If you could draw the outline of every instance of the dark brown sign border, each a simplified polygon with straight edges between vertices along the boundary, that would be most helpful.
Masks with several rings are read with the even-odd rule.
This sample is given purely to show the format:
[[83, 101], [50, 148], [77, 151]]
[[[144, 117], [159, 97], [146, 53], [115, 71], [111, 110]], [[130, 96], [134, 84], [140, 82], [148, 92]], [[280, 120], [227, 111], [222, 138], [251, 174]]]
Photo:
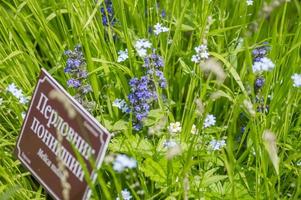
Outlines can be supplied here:
[[[31, 111], [33, 104], [33, 100], [36, 96], [38, 90], [37, 89], [40, 83], [47, 81], [55, 88], [62, 93], [67, 96], [74, 108], [76, 110], [82, 115], [87, 117], [85, 119], [93, 125], [96, 130], [99, 129], [103, 130], [103, 134], [107, 134], [108, 137], [106, 141], [101, 141], [102, 145], [100, 150], [97, 156], [96, 163], [96, 169], [92, 170], [91, 175], [93, 183], [96, 181], [97, 175], [96, 170], [100, 168], [104, 158], [106, 149], [107, 149], [111, 136], [107, 130], [107, 129], [102, 126], [91, 114], [84, 109], [82, 105], [75, 100], [46, 70], [42, 68], [40, 72], [45, 74], [44, 78], [41, 80], [39, 75], [38, 82], [35, 87], [33, 95], [30, 102], [30, 106], [27, 112]], [[28, 119], [28, 115], [26, 115], [21, 130], [21, 132], [18, 138], [16, 146], [16, 155], [26, 167], [43, 186], [49, 193], [52, 196], [56, 199], [60, 199], [47, 185], [35, 172], [28, 163], [29, 162], [25, 161], [21, 155], [21, 150], [19, 146], [21, 140], [20, 140], [24, 133], [24, 129]], [[83, 199], [87, 199], [91, 196], [91, 191], [87, 184], [83, 198]], [[92, 131], [92, 128], [88, 128], [85, 122], [87, 128], [92, 132], [92, 134], [98, 135], [100, 133], [95, 133], [95, 131]], [[27, 157], [23, 155], [25, 158]]]

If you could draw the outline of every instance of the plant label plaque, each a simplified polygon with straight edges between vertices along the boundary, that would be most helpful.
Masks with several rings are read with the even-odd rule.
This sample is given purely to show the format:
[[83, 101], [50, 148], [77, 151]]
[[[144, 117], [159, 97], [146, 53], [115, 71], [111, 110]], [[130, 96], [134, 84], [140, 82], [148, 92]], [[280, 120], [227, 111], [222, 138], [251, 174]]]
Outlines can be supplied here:
[[43, 68], [42, 70], [26, 116], [22, 126], [21, 132], [16, 145], [16, 154], [18, 158], [22, 163], [43, 186], [50, 194], [54, 199], [64, 199], [77, 200], [88, 199], [90, 195], [90, 191], [84, 177], [88, 175], [93, 180], [97, 179], [95, 169], [99, 168], [104, 157], [110, 138], [109, 132], [102, 126], [72, 97], [66, 92], [62, 86], [58, 83]]

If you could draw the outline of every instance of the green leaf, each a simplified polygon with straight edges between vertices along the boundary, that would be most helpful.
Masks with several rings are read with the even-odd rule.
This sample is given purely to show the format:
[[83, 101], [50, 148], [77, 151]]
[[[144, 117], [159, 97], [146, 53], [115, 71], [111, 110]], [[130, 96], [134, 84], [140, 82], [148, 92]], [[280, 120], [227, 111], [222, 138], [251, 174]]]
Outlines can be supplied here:
[[128, 122], [127, 122], [123, 120], [120, 120], [115, 123], [114, 124], [111, 130], [114, 131], [119, 131], [126, 130], [128, 127]]
[[147, 126], [148, 127], [153, 125], [157, 123], [156, 122], [160, 121], [164, 116], [164, 114], [161, 109], [154, 109], [156, 110], [151, 110], [148, 115], [148, 116], [143, 122], [144, 126]]
[[112, 139], [109, 147], [111, 151], [116, 152], [121, 152], [128, 153], [135, 156], [139, 161], [139, 158], [148, 157], [153, 155], [154, 148], [152, 144], [146, 139], [142, 138], [138, 135], [133, 135], [129, 137], [116, 137]]
[[145, 176], [149, 177], [152, 181], [162, 183], [164, 183], [166, 179], [166, 172], [165, 174], [164, 170], [161, 165], [157, 162], [156, 162], [150, 158], [147, 158], [140, 167], [140, 169], [143, 173], [144, 171]]
[[224, 127], [209, 127], [204, 130], [204, 133], [209, 134], [215, 133], [219, 133], [227, 130], [228, 127], [226, 126], [222, 126]]
[[210, 170], [205, 173], [202, 181], [202, 185], [203, 187], [207, 187], [211, 185], [212, 184], [216, 183], [227, 178], [229, 176], [225, 175], [212, 175], [220, 168], [214, 168]]

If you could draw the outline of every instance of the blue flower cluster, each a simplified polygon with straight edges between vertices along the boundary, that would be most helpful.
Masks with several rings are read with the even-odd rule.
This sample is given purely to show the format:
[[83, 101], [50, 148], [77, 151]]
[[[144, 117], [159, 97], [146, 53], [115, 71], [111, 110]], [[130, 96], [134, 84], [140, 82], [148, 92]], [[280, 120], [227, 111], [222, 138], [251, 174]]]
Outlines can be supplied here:
[[255, 84], [255, 90], [258, 91], [260, 89], [264, 86], [265, 81], [264, 77], [260, 76], [256, 78], [255, 82], [254, 86]]
[[[257, 48], [252, 51], [253, 57], [254, 62], [260, 62], [267, 54], [269, 50], [269, 47], [267, 46], [262, 46]], [[256, 92], [262, 88], [265, 82], [265, 81], [264, 77], [261, 76], [256, 78], [254, 86], [255, 86], [255, 90]], [[265, 44], [267, 44], [266, 42]]]
[[140, 130], [142, 126], [141, 121], [148, 115], [150, 108], [150, 104], [155, 98], [156, 100], [156, 94], [152, 86], [152, 82], [149, 78], [148, 76], [144, 76], [139, 79], [137, 78], [132, 78], [129, 83], [129, 84], [131, 88], [131, 92], [128, 96], [129, 100], [131, 104], [133, 113], [136, 119], [134, 122], [134, 129], [136, 130]]
[[100, 9], [102, 16], [102, 22], [104, 26], [115, 26], [113, 25], [117, 22], [116, 21], [114, 14], [113, 4], [111, 0], [105, 0], [103, 4]]
[[[263, 47], [259, 47], [253, 50], [252, 53], [254, 58], [253, 60], [254, 62], [258, 62], [262, 60], [261, 59], [265, 57], [270, 49], [268, 46], [261, 46]], [[269, 43], [263, 43], [266, 45]]]
[[143, 66], [147, 69], [147, 73], [150, 77], [150, 78], [158, 81], [160, 87], [162, 88], [166, 88], [166, 80], [162, 71], [161, 71], [164, 66], [164, 62], [161, 56], [158, 55], [154, 53], [152, 53], [152, 54], [144, 58], [144, 64]]
[[69, 50], [65, 51], [65, 55], [68, 57], [64, 71], [66, 73], [71, 75], [71, 77], [67, 82], [68, 87], [72, 87], [80, 90], [81, 93], [85, 94], [91, 91], [91, 89], [90, 85], [86, 84], [87, 73], [86, 68], [86, 64], [84, 56], [80, 45], [77, 45], [74, 50], [74, 51]]
[[[269, 50], [269, 47], [265, 46], [261, 46], [263, 47], [259, 47], [253, 50], [252, 53], [254, 58], [253, 61], [255, 62], [259, 62], [265, 57]], [[256, 92], [262, 88], [264, 84], [265, 80], [262, 76], [256, 78], [254, 86], [255, 86], [255, 90]]]
[[[254, 100], [253, 101], [253, 102], [256, 106], [257, 110], [257, 112], [266, 113], [270, 112], [269, 111], [269, 105], [265, 105], [265, 103], [264, 99], [260, 94], [261, 90], [265, 83], [265, 79], [262, 75], [258, 75], [255, 80], [254, 83], [254, 90], [256, 95]], [[264, 43], [264, 46], [256, 48], [252, 51], [253, 58], [253, 62], [260, 62], [263, 60], [262, 59], [266, 57], [270, 49], [270, 48], [268, 45], [268, 43]], [[239, 132], [243, 133], [246, 131], [246, 127], [249, 119], [245, 116], [244, 115], [244, 120], [239, 120], [242, 121], [241, 131]]]
[[[269, 112], [269, 105], [265, 105], [263, 96], [262, 98], [260, 92], [265, 83], [265, 78], [262, 76], [258, 76], [255, 80], [254, 87], [256, 94], [255, 103], [259, 105], [257, 105], [257, 110], [258, 112], [267, 113]], [[270, 49], [270, 48], [268, 45], [267, 47], [268, 43], [264, 43], [265, 46], [259, 47], [253, 50], [252, 53], [254, 58], [254, 62], [259, 62], [263, 60], [267, 55], [267, 54]]]
[[85, 65], [85, 61], [84, 56], [82, 52], [81, 47], [82, 46], [78, 45], [74, 48], [74, 51], [68, 50], [63, 53], [67, 56], [69, 56], [68, 57], [64, 71], [66, 73], [73, 73], [73, 72], [78, 70], [79, 67]]
[[87, 77], [88, 75], [86, 69], [86, 64], [84, 56], [82, 51], [82, 47], [78, 44], [74, 49], [73, 51], [69, 50], [65, 51], [66, 52], [64, 54], [68, 57], [64, 71], [65, 73], [70, 75], [71, 77], [67, 82], [68, 87], [74, 88], [77, 92], [74, 98], [78, 101], [85, 107], [89, 110], [91, 110], [94, 104], [92, 106], [91, 102], [87, 102], [84, 100], [84, 96], [88, 93], [92, 91], [91, 85], [87, 83]]
[[132, 111], [135, 118], [133, 122], [134, 122], [134, 126], [133, 126], [135, 130], [140, 130], [142, 127], [142, 121], [148, 114], [150, 110], [152, 103], [157, 100], [157, 96], [155, 84], [156, 80], [161, 88], [166, 88], [166, 80], [161, 69], [164, 65], [163, 59], [159, 55], [152, 53], [154, 54], [149, 55], [144, 59], [144, 63], [143, 67], [147, 68], [146, 75], [139, 79], [135, 77], [130, 80], [129, 84], [131, 88], [131, 92], [128, 96], [130, 103], [132, 107]]

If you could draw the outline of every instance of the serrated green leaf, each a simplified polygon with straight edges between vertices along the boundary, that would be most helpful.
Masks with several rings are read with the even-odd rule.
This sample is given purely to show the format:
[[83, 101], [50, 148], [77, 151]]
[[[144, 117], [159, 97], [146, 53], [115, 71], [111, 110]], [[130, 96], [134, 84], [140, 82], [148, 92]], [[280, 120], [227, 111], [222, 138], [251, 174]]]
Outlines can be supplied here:
[[164, 183], [166, 179], [166, 175], [162, 166], [150, 158], [147, 158], [143, 163], [140, 168], [140, 169], [145, 175], [145, 176], [149, 177], [152, 181], [160, 183]]
[[210, 185], [218, 182], [227, 178], [229, 176], [225, 175], [212, 175], [220, 168], [214, 168], [210, 170], [205, 173], [201, 184], [202, 184], [202, 187], [206, 187], [210, 186]]

